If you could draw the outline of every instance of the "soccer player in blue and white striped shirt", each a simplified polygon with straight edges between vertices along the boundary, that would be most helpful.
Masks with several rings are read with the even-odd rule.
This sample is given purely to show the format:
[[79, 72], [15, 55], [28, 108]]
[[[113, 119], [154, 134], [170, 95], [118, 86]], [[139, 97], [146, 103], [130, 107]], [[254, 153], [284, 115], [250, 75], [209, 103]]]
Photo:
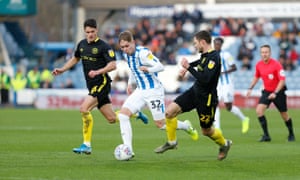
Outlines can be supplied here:
[[[233, 105], [234, 97], [234, 85], [231, 73], [237, 70], [234, 60], [232, 56], [229, 52], [222, 50], [222, 46], [224, 41], [223, 38], [218, 37], [214, 39], [214, 47], [216, 51], [219, 51], [221, 59], [221, 73], [219, 79], [217, 88], [218, 94], [219, 102], [223, 101], [225, 105], [227, 110], [237, 116], [242, 122], [242, 133], [246, 133], [248, 131], [249, 127], [249, 118], [245, 116], [242, 112], [237, 106]], [[214, 124], [216, 128], [221, 129], [220, 118], [220, 110], [218, 106], [216, 109], [215, 116], [215, 120]]]
[[[132, 140], [132, 129], [129, 117], [142, 109], [146, 104], [151, 112], [153, 118], [157, 127], [161, 129], [165, 129], [165, 103], [164, 99], [165, 97], [164, 88], [158, 77], [158, 73], [164, 70], [164, 66], [163, 66], [158, 58], [153, 55], [151, 51], [147, 48], [136, 44], [133, 35], [130, 31], [125, 31], [120, 33], [119, 38], [119, 44], [121, 49], [131, 71], [128, 82], [127, 93], [130, 94], [123, 104], [118, 116], [120, 121], [120, 127], [123, 143], [129, 146], [133, 153]], [[177, 129], [185, 130], [188, 134], [192, 136], [193, 140], [196, 135], [198, 140], [198, 134], [189, 121], [178, 121]], [[133, 86], [137, 86], [135, 90], [133, 90]]]

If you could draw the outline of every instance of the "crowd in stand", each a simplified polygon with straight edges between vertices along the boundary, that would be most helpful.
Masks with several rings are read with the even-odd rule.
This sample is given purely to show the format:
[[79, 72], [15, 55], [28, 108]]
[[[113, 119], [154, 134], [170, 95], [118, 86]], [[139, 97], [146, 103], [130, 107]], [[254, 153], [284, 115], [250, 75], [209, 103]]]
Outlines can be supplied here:
[[131, 29], [135, 36], [137, 43], [147, 47], [160, 59], [162, 63], [170, 65], [177, 64], [177, 57], [181, 55], [193, 55], [197, 53], [193, 47], [191, 38], [194, 33], [202, 28], [210, 31], [214, 37], [220, 36], [224, 37], [229, 36], [238, 38], [240, 43], [237, 43], [237, 50], [235, 58], [239, 63], [240, 65], [239, 69], [248, 71], [253, 69], [256, 61], [258, 61], [257, 56], [260, 44], [257, 44], [253, 39], [262, 37], [275, 39], [275, 45], [277, 45], [279, 50], [278, 56], [273, 57], [281, 62], [285, 70], [292, 71], [296, 69], [300, 61], [300, 55], [299, 48], [297, 49], [298, 42], [296, 37], [300, 37], [300, 27], [296, 20], [275, 22], [267, 18], [259, 18], [256, 20], [248, 21], [241, 18], [221, 18], [210, 20], [204, 20], [201, 11], [190, 13], [184, 9], [183, 11], [175, 13], [171, 19], [162, 18], [155, 21], [145, 18], [137, 21], [133, 27], [122, 27], [118, 25], [106, 32], [104, 37], [116, 51], [118, 59], [124, 59], [118, 47], [118, 33], [125, 29]]
[[[131, 27], [121, 27], [120, 23], [102, 33], [101, 38], [105, 39], [115, 50], [118, 61], [124, 59], [118, 45], [118, 36], [120, 32], [126, 29], [130, 29], [134, 34], [137, 43], [147, 47], [160, 59], [162, 63], [169, 65], [177, 65], [177, 56], [184, 55], [193, 55], [197, 54], [192, 44], [191, 36], [200, 29], [205, 29], [210, 31], [214, 37], [221, 36], [226, 38], [226, 36], [233, 36], [241, 40], [237, 44], [236, 61], [240, 62], [240, 69], [245, 70], [253, 70], [254, 62], [258, 60], [255, 56], [260, 45], [254, 41], [254, 37], [264, 37], [276, 39], [279, 51], [277, 58], [282, 64], [286, 71], [291, 71], [296, 70], [300, 60], [300, 56], [298, 40], [300, 36], [300, 27], [296, 20], [275, 22], [267, 18], [260, 18], [250, 21], [240, 18], [221, 18], [209, 20], [204, 19], [201, 11], [195, 11], [191, 12], [184, 10], [174, 14], [172, 18], [150, 19], [144, 18], [139, 20]], [[26, 87], [33, 88], [52, 88], [52, 79], [48, 78], [49, 81], [42, 80], [42, 75], [47, 69], [40, 71], [36, 69], [30, 70], [25, 76], [27, 80]], [[55, 88], [59, 87], [63, 88], [70, 87], [74, 87], [70, 77], [65, 84], [55, 85]], [[31, 74], [38, 74], [37, 83], [32, 85], [33, 80], [29, 80]], [[117, 85], [123, 89], [124, 84], [120, 83]], [[116, 77], [123, 80], [128, 77]], [[73, 53], [68, 50], [67, 56]], [[61, 60], [64, 61], [69, 58], [65, 58]], [[113, 81], [117, 82], [117, 78]], [[59, 63], [59, 60], [54, 63]]]
[[142, 19], [135, 23], [135, 27], [120, 27], [120, 25], [116, 25], [114, 29], [110, 30], [105, 33], [104, 38], [114, 47], [117, 52], [119, 59], [123, 58], [117, 46], [117, 37], [120, 31], [129, 28], [133, 31], [136, 39], [139, 44], [149, 47], [162, 62], [166, 64], [177, 64], [176, 57], [179, 55], [183, 55], [196, 54], [196, 53], [191, 43], [191, 38], [192, 34], [200, 29], [206, 29], [210, 31], [214, 37], [219, 36], [225, 37], [228, 36], [234, 36], [240, 38], [242, 43], [238, 45], [238, 50], [236, 60], [241, 62], [241, 69], [246, 70], [251, 70], [253, 65], [254, 55], [258, 45], [253, 41], [253, 37], [270, 37], [278, 39], [278, 45], [280, 48], [280, 55], [278, 51], [278, 57], [273, 58], [279, 58], [286, 70], [293, 70], [297, 67], [300, 58], [299, 53], [295, 47], [298, 45], [296, 37], [300, 35], [300, 28], [296, 21], [292, 21], [272, 22], [271, 19], [265, 18], [260, 18], [255, 21], [250, 21], [240, 18], [221, 18], [210, 20], [204, 20], [201, 11], [191, 12], [185, 10], [175, 13], [171, 19], [162, 18], [154, 22], [146, 18]]

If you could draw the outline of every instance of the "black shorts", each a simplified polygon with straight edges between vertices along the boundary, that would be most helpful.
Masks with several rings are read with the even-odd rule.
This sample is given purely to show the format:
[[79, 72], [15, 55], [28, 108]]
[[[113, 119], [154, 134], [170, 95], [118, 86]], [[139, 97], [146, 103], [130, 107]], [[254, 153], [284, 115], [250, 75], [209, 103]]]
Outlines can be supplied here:
[[262, 91], [262, 95], [259, 100], [259, 104], [263, 104], [268, 106], [269, 108], [269, 105], [273, 102], [277, 109], [281, 112], [286, 112], [287, 110], [287, 103], [286, 98], [287, 98], [284, 90], [279, 91], [276, 96], [276, 98], [272, 100], [268, 99], [268, 96], [273, 92], [269, 92], [264, 90]]
[[195, 108], [196, 108], [200, 123], [201, 128], [209, 128], [213, 125], [215, 113], [216, 108], [218, 103], [218, 99], [216, 95], [214, 96], [211, 94], [204, 96], [200, 94], [195, 93], [195, 92], [192, 87], [177, 97], [174, 101], [177, 104], [181, 107], [182, 112], [188, 112]]
[[112, 103], [111, 102], [110, 97], [109, 99], [109, 94], [111, 90], [111, 87], [110, 82], [99, 83], [95, 82], [92, 82], [88, 84], [89, 95], [94, 96], [92, 97], [97, 97], [98, 103], [97, 108], [100, 109], [103, 105], [108, 104]]

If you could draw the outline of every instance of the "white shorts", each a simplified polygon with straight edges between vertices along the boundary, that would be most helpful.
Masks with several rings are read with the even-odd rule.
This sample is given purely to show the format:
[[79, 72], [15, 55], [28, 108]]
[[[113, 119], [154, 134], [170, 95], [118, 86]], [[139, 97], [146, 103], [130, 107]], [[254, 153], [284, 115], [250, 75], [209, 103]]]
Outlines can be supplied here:
[[218, 97], [219, 101], [221, 101], [225, 103], [232, 103], [234, 100], [234, 86], [232, 84], [229, 84], [225, 85], [218, 85], [217, 92], [218, 90]]
[[164, 102], [165, 96], [164, 89], [162, 88], [157, 88], [153, 89], [149, 89], [145, 90], [137, 89], [131, 94], [129, 96], [125, 101], [122, 107], [128, 108], [133, 114], [138, 113], [136, 112], [140, 111], [146, 104], [147, 106], [151, 112], [152, 116], [155, 121], [165, 119], [165, 100]]

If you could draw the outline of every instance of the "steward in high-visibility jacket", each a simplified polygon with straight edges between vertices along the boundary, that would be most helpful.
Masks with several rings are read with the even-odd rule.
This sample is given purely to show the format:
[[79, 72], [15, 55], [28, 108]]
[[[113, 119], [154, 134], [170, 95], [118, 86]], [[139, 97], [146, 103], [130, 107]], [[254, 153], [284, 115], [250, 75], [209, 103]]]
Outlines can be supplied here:
[[37, 67], [35, 67], [35, 68], [29, 71], [27, 75], [28, 81], [28, 87], [34, 89], [36, 89], [40, 87], [40, 73]]
[[18, 91], [26, 88], [27, 80], [27, 79], [24, 75], [21, 70], [18, 70], [18, 71], [12, 79], [11, 83], [14, 90], [14, 91]]
[[44, 88], [52, 88], [53, 77], [51, 71], [48, 69], [46, 68], [45, 67], [41, 73], [41, 86], [39, 87]]
[[5, 104], [9, 103], [9, 93], [11, 85], [11, 81], [10, 77], [7, 73], [0, 69], [0, 83], [1, 99], [1, 104]]

